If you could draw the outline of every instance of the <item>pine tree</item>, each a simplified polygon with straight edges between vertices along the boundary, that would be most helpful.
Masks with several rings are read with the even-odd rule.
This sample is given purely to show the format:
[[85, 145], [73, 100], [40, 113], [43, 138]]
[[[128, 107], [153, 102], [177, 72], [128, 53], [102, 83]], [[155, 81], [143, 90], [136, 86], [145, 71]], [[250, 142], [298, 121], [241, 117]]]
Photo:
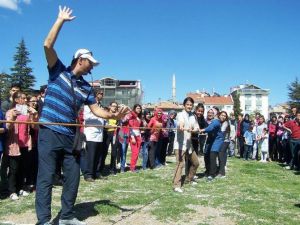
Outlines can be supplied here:
[[20, 83], [22, 91], [26, 92], [26, 93], [31, 91], [34, 85], [35, 81], [35, 77], [32, 73], [32, 69], [27, 65], [32, 61], [28, 58], [30, 54], [26, 47], [24, 39], [22, 39], [18, 46], [19, 47], [16, 47], [17, 51], [13, 58], [15, 62], [15, 64], [13, 68], [11, 68], [12, 73], [11, 74], [11, 83]]
[[291, 108], [294, 107], [298, 107], [296, 108], [300, 109], [300, 84], [298, 80], [298, 78], [296, 78], [294, 82], [291, 83], [288, 87], [289, 104]]
[[0, 74], [0, 97], [1, 101], [3, 101], [7, 99], [9, 95], [10, 81], [10, 75], [3, 72], [1, 73]]
[[237, 119], [239, 114], [243, 111], [241, 110], [240, 106], [240, 102], [239, 98], [240, 96], [238, 92], [236, 91], [231, 94], [232, 96], [232, 97], [234, 104], [233, 108], [235, 117]]

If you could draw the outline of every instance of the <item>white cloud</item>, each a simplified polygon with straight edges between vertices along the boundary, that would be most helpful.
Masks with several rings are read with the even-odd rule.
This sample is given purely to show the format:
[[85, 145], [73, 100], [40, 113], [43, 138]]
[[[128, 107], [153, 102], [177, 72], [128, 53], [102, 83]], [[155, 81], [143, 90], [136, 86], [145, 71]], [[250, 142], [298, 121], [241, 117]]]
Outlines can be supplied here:
[[9, 8], [7, 9], [16, 10], [18, 9], [17, 1], [15, 0], [0, 0], [0, 7]]
[[0, 7], [6, 8], [12, 10], [16, 11], [20, 11], [20, 8], [19, 7], [20, 3], [23, 3], [28, 5], [31, 4], [31, 0], [0, 0]]
[[28, 5], [31, 3], [31, 0], [22, 0], [22, 2]]

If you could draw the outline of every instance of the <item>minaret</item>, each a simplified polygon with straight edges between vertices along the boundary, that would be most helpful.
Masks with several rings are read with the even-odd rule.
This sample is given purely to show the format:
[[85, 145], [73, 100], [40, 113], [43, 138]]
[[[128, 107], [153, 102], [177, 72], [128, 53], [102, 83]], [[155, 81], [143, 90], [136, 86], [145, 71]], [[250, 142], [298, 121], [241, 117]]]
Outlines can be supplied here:
[[176, 81], [175, 74], [173, 74], [172, 83], [172, 100], [174, 104], [176, 101]]

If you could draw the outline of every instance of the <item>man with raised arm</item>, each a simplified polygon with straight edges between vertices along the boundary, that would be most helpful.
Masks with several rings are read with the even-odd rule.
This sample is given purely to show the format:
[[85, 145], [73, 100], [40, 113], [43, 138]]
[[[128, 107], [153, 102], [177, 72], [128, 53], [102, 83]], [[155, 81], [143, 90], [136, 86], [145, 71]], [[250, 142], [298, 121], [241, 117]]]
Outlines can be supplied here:
[[[77, 50], [69, 67], [67, 67], [60, 61], [54, 48], [54, 45], [61, 28], [66, 21], [71, 21], [76, 17], [72, 15], [72, 9], [65, 7], [63, 8], [59, 7], [59, 13], [56, 20], [44, 42], [44, 47], [49, 73], [49, 79], [44, 104], [39, 122], [71, 123], [75, 123], [78, 111], [82, 104], [88, 105], [93, 113], [97, 116], [106, 119], [113, 118], [118, 119], [124, 116], [129, 109], [126, 107], [122, 107], [115, 113], [108, 112], [100, 108], [97, 104], [91, 87], [88, 82], [83, 79], [83, 75], [90, 73], [94, 66], [99, 64], [90, 51], [86, 49], [81, 49]], [[62, 208], [60, 214], [59, 225], [64, 225], [68, 224], [77, 225], [84, 225], [85, 223], [80, 221], [75, 217], [73, 209], [77, 195], [80, 177], [80, 170], [78, 154], [73, 153], [73, 144], [75, 132], [75, 127], [59, 125], [45, 125], [40, 128], [38, 145], [39, 155], [39, 167], [36, 192], [36, 211], [38, 220], [37, 224], [51, 224], [51, 205], [52, 183], [55, 172], [56, 161], [62, 158], [62, 164], [64, 177], [63, 182], [63, 187], [61, 199]]]

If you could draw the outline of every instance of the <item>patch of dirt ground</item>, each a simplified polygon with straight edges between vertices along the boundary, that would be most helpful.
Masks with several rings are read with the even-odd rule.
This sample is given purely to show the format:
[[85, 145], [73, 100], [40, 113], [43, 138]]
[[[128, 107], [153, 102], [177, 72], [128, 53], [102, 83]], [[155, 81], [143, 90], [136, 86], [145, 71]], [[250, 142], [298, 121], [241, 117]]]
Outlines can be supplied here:
[[[189, 205], [190, 208], [196, 211], [192, 213], [184, 214], [182, 219], [175, 221], [160, 221], [155, 218], [150, 212], [152, 204], [145, 207], [142, 207], [138, 209], [134, 207], [130, 210], [123, 212], [119, 215], [109, 218], [104, 218], [100, 215], [91, 216], [84, 220], [88, 225], [142, 225], [146, 224], [153, 225], [177, 225], [181, 224], [194, 225], [202, 224], [219, 225], [234, 225], [235, 223], [232, 219], [225, 216], [226, 211], [216, 208], [201, 206]], [[0, 224], [19, 225], [28, 225], [35, 224], [36, 220], [36, 214], [29, 212], [24, 213], [16, 215], [11, 215], [7, 216], [4, 221], [0, 221]]]

